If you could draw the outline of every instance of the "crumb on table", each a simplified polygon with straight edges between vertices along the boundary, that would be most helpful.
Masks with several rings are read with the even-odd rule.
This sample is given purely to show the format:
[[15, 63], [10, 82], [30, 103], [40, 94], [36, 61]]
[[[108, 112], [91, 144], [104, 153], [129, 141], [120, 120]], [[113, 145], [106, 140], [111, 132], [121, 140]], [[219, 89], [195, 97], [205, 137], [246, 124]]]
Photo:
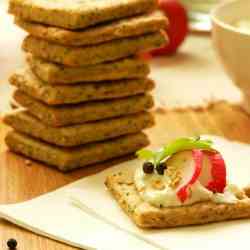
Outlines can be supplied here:
[[25, 160], [25, 164], [28, 166], [31, 166], [32, 164], [33, 163], [29, 160]]

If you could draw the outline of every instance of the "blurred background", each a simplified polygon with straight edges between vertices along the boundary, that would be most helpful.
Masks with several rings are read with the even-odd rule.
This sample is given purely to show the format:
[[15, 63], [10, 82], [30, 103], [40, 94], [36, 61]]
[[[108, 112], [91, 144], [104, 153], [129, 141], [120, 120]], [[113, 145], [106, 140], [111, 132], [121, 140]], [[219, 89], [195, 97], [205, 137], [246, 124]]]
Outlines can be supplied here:
[[217, 5], [223, 1], [221, 0], [181, 0], [181, 1], [188, 11], [188, 14], [191, 28], [198, 31], [198, 30], [205, 31], [210, 31], [211, 29], [210, 13], [216, 6]]

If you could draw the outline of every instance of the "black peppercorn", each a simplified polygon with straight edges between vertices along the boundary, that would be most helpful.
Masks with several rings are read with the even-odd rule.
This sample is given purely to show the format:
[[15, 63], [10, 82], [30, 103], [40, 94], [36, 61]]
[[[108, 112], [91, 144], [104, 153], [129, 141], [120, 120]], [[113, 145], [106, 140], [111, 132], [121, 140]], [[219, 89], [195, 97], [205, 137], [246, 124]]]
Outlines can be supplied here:
[[148, 174], [152, 174], [153, 173], [154, 167], [153, 163], [149, 162], [145, 162], [143, 165], [143, 169], [144, 173]]
[[9, 239], [7, 242], [7, 247], [8, 245], [9, 249], [13, 250], [16, 249], [17, 245], [17, 241], [14, 239]]
[[161, 163], [156, 166], [156, 170], [159, 175], [164, 175], [164, 170], [167, 169], [167, 168], [165, 163]]
[[197, 141], [201, 140], [201, 137], [200, 136], [196, 136], [195, 139], [195, 141]]

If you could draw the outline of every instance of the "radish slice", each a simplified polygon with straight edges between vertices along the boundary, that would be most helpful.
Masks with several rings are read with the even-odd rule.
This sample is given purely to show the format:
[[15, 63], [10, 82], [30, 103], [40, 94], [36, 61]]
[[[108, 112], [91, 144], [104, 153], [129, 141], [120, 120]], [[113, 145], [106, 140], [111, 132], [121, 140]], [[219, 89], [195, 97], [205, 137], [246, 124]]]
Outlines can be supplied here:
[[207, 187], [210, 182], [212, 179], [212, 164], [210, 158], [207, 153], [206, 154], [203, 150], [203, 156], [202, 169], [201, 173], [199, 177], [199, 182], [205, 187]]
[[201, 183], [203, 185], [209, 190], [215, 193], [223, 193], [226, 186], [226, 165], [222, 156], [219, 152], [210, 152], [206, 151], [205, 153], [204, 151], [204, 157], [202, 171], [199, 180]]
[[[203, 152], [200, 150], [192, 150], [187, 151], [184, 151], [177, 153], [171, 157], [167, 160], [168, 171], [172, 169], [177, 172], [180, 176], [181, 178], [177, 186], [175, 187], [177, 195], [182, 203], [184, 203], [188, 197], [189, 195], [189, 189], [198, 179], [200, 175], [202, 167], [203, 157]], [[175, 179], [170, 180], [173, 182], [174, 180]], [[171, 174], [170, 172], [170, 176], [171, 178]]]

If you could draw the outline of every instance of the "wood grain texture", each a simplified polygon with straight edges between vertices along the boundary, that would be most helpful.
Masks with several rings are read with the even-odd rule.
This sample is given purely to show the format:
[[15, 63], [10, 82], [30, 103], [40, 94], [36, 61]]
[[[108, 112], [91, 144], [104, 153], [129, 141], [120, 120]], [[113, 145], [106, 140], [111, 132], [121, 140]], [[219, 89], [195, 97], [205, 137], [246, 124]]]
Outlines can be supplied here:
[[[165, 143], [170, 140], [180, 136], [192, 136], [202, 134], [209, 134], [222, 135], [229, 139], [237, 140], [250, 143], [250, 117], [237, 107], [230, 106], [224, 103], [221, 103], [206, 110], [189, 110], [180, 112], [176, 111], [167, 112], [163, 110], [157, 110], [156, 115], [157, 125], [148, 131], [151, 140], [153, 145], [160, 145]], [[8, 129], [1, 121], [0, 124], [0, 164], [1, 168], [0, 175], [1, 190], [0, 195], [0, 203], [12, 203], [27, 200], [60, 187], [81, 178], [97, 172], [113, 165], [124, 159], [115, 160], [111, 162], [90, 167], [67, 174], [63, 174], [53, 169], [34, 162], [33, 161], [31, 166], [27, 166], [23, 157], [14, 154], [7, 151], [4, 142], [4, 137]], [[5, 249], [7, 239], [13, 237], [17, 239], [19, 243], [19, 250], [60, 250], [69, 250], [74, 248], [53, 241], [33, 234], [4, 221], [0, 220], [0, 243], [1, 249]]]

